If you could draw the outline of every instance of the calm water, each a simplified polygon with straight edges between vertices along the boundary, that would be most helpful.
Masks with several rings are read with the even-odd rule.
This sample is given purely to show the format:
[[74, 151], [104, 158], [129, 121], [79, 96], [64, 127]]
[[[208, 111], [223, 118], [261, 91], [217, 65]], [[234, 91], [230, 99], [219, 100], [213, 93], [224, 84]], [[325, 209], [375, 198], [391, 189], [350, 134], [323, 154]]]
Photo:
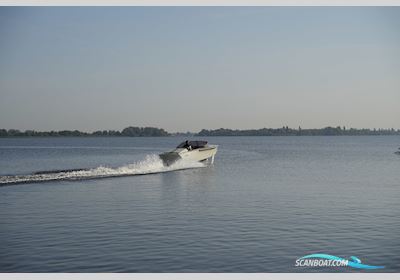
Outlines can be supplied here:
[[[183, 138], [60, 138], [0, 139], [0, 182], [5, 175], [24, 175], [39, 171], [78, 168], [93, 168], [89, 177], [98, 179], [82, 180], [72, 174], [70, 180], [0, 186], [0, 272], [311, 272], [320, 271], [362, 272], [352, 268], [299, 268], [294, 266], [296, 258], [313, 253], [324, 253], [344, 257], [357, 256], [366, 264], [387, 266], [378, 272], [400, 272], [400, 156], [393, 154], [400, 144], [400, 137], [366, 137], [222, 137], [202, 138], [220, 146], [214, 166], [180, 166], [193, 168], [175, 171], [162, 170], [153, 154], [170, 149], [178, 144]], [[154, 171], [169, 171], [141, 176], [128, 176], [99, 179], [103, 174], [122, 175], [150, 173]]]

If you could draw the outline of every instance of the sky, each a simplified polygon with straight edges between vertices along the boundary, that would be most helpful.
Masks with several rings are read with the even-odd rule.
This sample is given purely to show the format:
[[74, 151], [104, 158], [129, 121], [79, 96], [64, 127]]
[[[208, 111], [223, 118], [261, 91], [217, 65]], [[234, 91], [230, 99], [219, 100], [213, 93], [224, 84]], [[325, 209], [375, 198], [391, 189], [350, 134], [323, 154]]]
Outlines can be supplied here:
[[53, 130], [74, 129], [89, 131], [109, 129], [120, 130], [128, 126], [151, 126], [164, 128], [169, 132], [224, 128], [244, 129], [270, 127], [317, 128], [329, 126], [342, 126], [360, 128], [400, 128], [400, 7], [0, 7], [0, 128], [13, 129]]

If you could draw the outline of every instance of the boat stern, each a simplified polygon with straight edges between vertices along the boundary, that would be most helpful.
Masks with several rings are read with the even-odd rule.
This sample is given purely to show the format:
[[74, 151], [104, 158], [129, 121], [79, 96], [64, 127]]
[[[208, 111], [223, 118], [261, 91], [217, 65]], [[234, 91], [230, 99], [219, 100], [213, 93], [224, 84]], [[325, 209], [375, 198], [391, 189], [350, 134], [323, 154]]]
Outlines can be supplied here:
[[176, 162], [177, 161], [181, 159], [181, 155], [180, 157], [179, 153], [175, 152], [171, 151], [173, 152], [167, 152], [160, 154], [159, 155], [160, 158], [165, 166], [169, 166]]

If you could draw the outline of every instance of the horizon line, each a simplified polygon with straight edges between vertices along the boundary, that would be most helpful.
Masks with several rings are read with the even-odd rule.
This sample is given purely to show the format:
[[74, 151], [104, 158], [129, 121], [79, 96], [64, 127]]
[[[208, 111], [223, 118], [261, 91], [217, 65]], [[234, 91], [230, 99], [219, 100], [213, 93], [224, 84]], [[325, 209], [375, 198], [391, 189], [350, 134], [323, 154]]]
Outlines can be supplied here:
[[226, 127], [212, 128], [202, 128], [197, 132], [186, 130], [188, 131], [174, 131], [172, 132], [161, 127], [153, 126], [135, 126], [131, 125], [120, 129], [100, 129], [90, 130], [68, 129], [53, 129], [49, 130], [31, 129], [5, 128], [0, 127], [0, 131], [3, 130], [8, 131], [13, 130], [21, 132], [41, 132], [45, 133], [49, 132], [76, 131], [83, 133], [91, 133], [107, 131], [111, 131], [120, 132], [126, 128], [132, 127], [141, 129], [148, 128], [153, 128], [163, 130], [171, 134], [189, 134], [187, 133], [195, 134], [200, 132], [204, 130], [211, 131], [219, 130], [223, 129], [224, 130], [243, 131], [254, 130], [271, 129], [276, 130], [280, 129], [299, 130], [299, 128], [302, 130], [319, 130], [323, 129], [330, 128], [345, 130], [369, 130], [374, 131], [385, 130], [400, 131], [400, 128], [388, 127], [380, 127], [368, 128], [364, 127], [362, 128], [352, 127], [348, 127], [343, 125], [318, 127], [312, 127], [314, 128], [300, 126], [296, 127], [283, 126], [277, 127], [270, 127], [248, 128], [230, 128]]

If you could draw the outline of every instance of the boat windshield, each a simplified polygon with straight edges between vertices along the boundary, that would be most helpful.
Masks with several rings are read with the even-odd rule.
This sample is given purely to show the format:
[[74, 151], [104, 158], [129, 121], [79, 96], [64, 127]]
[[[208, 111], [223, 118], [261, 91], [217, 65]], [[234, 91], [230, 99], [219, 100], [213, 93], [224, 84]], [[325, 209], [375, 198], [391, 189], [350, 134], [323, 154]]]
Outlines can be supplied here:
[[189, 146], [193, 148], [191, 149], [204, 148], [207, 143], [207, 141], [185, 141], [183, 142], [176, 147], [179, 148], [188, 148]]

